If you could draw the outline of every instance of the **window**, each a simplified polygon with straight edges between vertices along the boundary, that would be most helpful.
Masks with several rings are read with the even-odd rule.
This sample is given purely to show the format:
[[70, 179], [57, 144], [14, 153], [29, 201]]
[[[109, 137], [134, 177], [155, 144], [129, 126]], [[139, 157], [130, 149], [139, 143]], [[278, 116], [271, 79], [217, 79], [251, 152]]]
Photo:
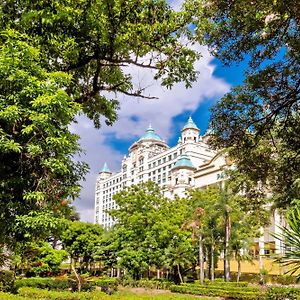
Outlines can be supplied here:
[[177, 156], [177, 153], [175, 153], [173, 154], [174, 160]]
[[163, 163], [167, 162], [166, 161], [166, 157], [163, 158]]
[[151, 164], [148, 164], [148, 169], [152, 168], [151, 167]]
[[158, 160], [158, 165], [162, 164], [161, 163], [161, 159]]
[[169, 162], [171, 159], [172, 161], [172, 156], [170, 154], [168, 157]]
[[156, 162], [153, 162], [153, 167], [157, 166], [156, 165]]

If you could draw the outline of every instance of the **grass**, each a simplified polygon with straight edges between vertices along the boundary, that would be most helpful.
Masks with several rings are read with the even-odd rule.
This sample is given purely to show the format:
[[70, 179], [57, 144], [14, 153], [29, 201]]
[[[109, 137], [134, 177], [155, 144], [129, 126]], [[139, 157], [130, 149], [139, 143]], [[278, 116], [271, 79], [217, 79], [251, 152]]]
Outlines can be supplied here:
[[[202, 297], [190, 295], [174, 294], [168, 291], [154, 290], [139, 288], [134, 289], [124, 288], [116, 293], [112, 295], [107, 295], [99, 291], [78, 293], [66, 292], [51, 291], [43, 290], [35, 288], [20, 288], [20, 295], [13, 295], [6, 293], [0, 292], [0, 300], [60, 300], [82, 300], [80, 299], [87, 300], [136, 300], [140, 299], [145, 300], [188, 300], [195, 299], [202, 300], [207, 299], [207, 297]], [[215, 298], [208, 298], [211, 299], [217, 299]]]

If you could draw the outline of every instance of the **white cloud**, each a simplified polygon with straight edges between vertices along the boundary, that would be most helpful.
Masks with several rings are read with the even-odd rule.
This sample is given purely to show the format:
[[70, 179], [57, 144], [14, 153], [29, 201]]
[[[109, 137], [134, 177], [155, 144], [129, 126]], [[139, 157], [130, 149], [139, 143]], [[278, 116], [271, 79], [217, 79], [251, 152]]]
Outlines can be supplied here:
[[120, 169], [120, 163], [122, 158], [125, 153], [121, 153], [116, 149], [108, 145], [107, 138], [113, 136], [117, 139], [124, 140], [130, 140], [134, 137], [138, 137], [142, 135], [150, 123], [162, 138], [167, 140], [175, 134], [172, 131], [172, 122], [173, 118], [187, 111], [194, 112], [201, 103], [210, 99], [219, 97], [229, 90], [230, 86], [223, 80], [212, 75], [214, 67], [211, 63], [213, 59], [206, 48], [202, 47], [197, 49], [202, 53], [202, 58], [196, 64], [196, 68], [200, 73], [198, 77], [198, 81], [189, 89], [185, 89], [184, 83], [176, 84], [171, 90], [161, 87], [159, 83], [153, 80], [153, 72], [147, 69], [138, 69], [134, 67], [130, 69], [133, 79], [136, 84], [142, 84], [148, 86], [147, 93], [158, 97], [158, 100], [154, 100], [131, 98], [120, 95], [121, 108], [118, 121], [111, 127], [105, 125], [99, 130], [94, 129], [92, 122], [88, 120], [84, 117], [80, 117], [77, 125], [71, 126], [81, 137], [81, 145], [86, 151], [86, 155], [84, 159], [90, 164], [91, 171], [87, 176], [82, 188], [81, 199], [75, 202], [83, 220], [93, 222], [94, 188], [97, 174], [105, 161], [106, 161], [112, 170], [117, 171]]

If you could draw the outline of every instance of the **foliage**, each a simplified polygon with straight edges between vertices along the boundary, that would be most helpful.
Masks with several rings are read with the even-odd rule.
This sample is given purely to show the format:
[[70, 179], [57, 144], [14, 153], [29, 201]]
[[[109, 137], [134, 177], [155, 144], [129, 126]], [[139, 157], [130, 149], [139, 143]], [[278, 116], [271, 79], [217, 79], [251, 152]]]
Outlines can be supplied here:
[[187, 232], [181, 229], [185, 217], [187, 201], [178, 199], [173, 201], [163, 196], [158, 186], [154, 183], [152, 181], [129, 187], [114, 196], [118, 209], [110, 211], [111, 215], [118, 220], [118, 222], [112, 232], [112, 240], [114, 238], [115, 256], [119, 258], [118, 265], [126, 269], [134, 279], [138, 279], [151, 265], [160, 268], [165, 266], [171, 268], [180, 264], [185, 264], [189, 256], [189, 261], [193, 258], [191, 241]]
[[0, 22], [2, 28], [11, 28], [31, 36], [32, 43], [39, 46], [42, 52], [41, 63], [47, 70], [63, 71], [72, 75], [73, 79], [65, 88], [74, 101], [81, 104], [86, 115], [95, 121], [96, 126], [100, 126], [100, 118], [105, 117], [108, 125], [116, 120], [116, 110], [120, 105], [114, 93], [118, 93], [140, 97], [148, 97], [144, 92], [145, 86], [133, 83], [131, 71], [128, 67], [147, 68], [154, 70], [155, 78], [161, 78], [162, 84], [168, 87], [179, 81], [185, 81], [188, 87], [196, 78], [196, 73], [193, 67], [193, 62], [199, 56], [186, 45], [192, 33], [188, 26], [191, 20], [191, 14], [186, 11], [175, 12], [165, 0], [153, 0], [131, 1], [125, 0], [103, 1], [98, 0], [73, 2], [61, 0], [49, 3], [42, 0], [33, 2], [29, 1], [17, 2], [10, 0], [5, 2], [0, 11], [1, 15]]
[[[56, 278], [50, 277], [45, 278], [37, 277], [30, 278], [24, 278], [16, 280], [16, 289], [23, 287], [29, 287], [41, 289], [54, 290], [61, 291], [68, 290], [73, 289], [71, 290], [76, 291], [76, 283], [71, 278], [65, 277], [60, 277]], [[96, 286], [102, 288], [109, 288], [113, 290], [117, 290], [118, 279], [114, 278], [100, 278], [95, 279], [91, 278], [87, 278], [82, 284], [81, 289], [83, 291], [89, 291], [94, 290]]]
[[0, 112], [0, 195], [0, 201], [2, 208], [0, 215], [0, 243], [12, 244], [15, 239], [13, 228], [16, 216], [24, 216], [33, 211], [53, 211], [59, 215], [63, 215], [71, 200], [79, 195], [79, 182], [87, 171], [87, 164], [74, 161], [74, 156], [79, 154], [78, 136], [70, 132], [68, 126], [75, 121], [75, 116], [82, 113], [94, 121], [95, 126], [99, 127], [103, 116], [107, 124], [111, 124], [116, 120], [120, 94], [138, 97], [153, 98], [145, 93], [145, 87], [141, 82], [135, 83], [132, 79], [133, 69], [146, 68], [154, 71], [154, 78], [161, 80], [161, 84], [169, 88], [176, 82], [185, 81], [187, 88], [197, 79], [193, 64], [200, 54], [190, 49], [190, 38], [192, 33], [188, 26], [191, 20], [191, 14], [187, 11], [174, 11], [165, 0], [148, 0], [138, 1], [116, 0], [112, 1], [88, 0], [74, 2], [61, 0], [55, 1], [19, 1], [9, 0], [4, 2], [0, 9]]
[[0, 293], [1, 291], [6, 292], [15, 292], [15, 275], [13, 271], [5, 270], [1, 270], [0, 273]]
[[221, 287], [215, 287], [212, 285], [190, 285], [184, 284], [186, 285], [175, 286], [171, 286], [171, 291], [173, 292], [190, 294], [197, 295], [208, 296], [212, 296], [223, 297], [233, 299], [243, 299], [247, 300], [264, 299], [260, 291], [258, 290], [254, 291], [250, 290], [248, 291], [246, 287], [239, 288], [233, 287], [235, 288], [225, 286]]
[[284, 207], [290, 204], [293, 198], [299, 198], [299, 158], [298, 151], [300, 143], [299, 136], [299, 108], [300, 82], [298, 70], [300, 66], [299, 19], [299, 1], [252, 1], [250, 7], [245, 1], [232, 1], [214, 0], [203, 6], [203, 1], [187, 1], [192, 8], [196, 6], [204, 8], [198, 10], [198, 18], [196, 22], [199, 29], [199, 41], [203, 39], [203, 28], [206, 32], [204, 38], [215, 56], [226, 64], [231, 64], [242, 61], [248, 61], [245, 74], [246, 78], [242, 85], [234, 88], [227, 94], [213, 107], [211, 118], [212, 145], [218, 148], [226, 148], [229, 154], [235, 161], [241, 176], [247, 175], [249, 181], [255, 181], [254, 189], [258, 184], [267, 191], [271, 190], [276, 196], [276, 205]]
[[17, 279], [16, 281], [16, 285], [17, 289], [21, 288], [22, 287], [30, 287], [42, 289], [53, 290], [66, 290], [71, 287], [70, 282], [67, 278], [57, 278], [47, 277], [43, 278], [39, 277], [33, 277], [31, 278], [25, 278]]
[[204, 248], [210, 258], [208, 262], [210, 269], [211, 276], [214, 274], [214, 267], [215, 261], [214, 257], [227, 248], [227, 259], [234, 253], [238, 260], [245, 259], [245, 257], [239, 257], [241, 249], [250, 249], [252, 239], [259, 235], [258, 230], [260, 226], [264, 225], [262, 215], [263, 210], [261, 210], [261, 214], [259, 216], [257, 211], [247, 211], [242, 209], [243, 207], [241, 204], [245, 202], [245, 198], [231, 190], [229, 186], [226, 190], [214, 187], [202, 190], [199, 189], [191, 191], [189, 197], [189, 201], [191, 205], [191, 210], [197, 208], [203, 211], [201, 218], [201, 230], [203, 237]]
[[266, 295], [268, 300], [276, 300], [289, 299], [294, 300], [299, 299], [299, 295], [300, 295], [299, 289], [293, 288], [286, 288], [276, 287], [272, 287], [267, 290]]
[[155, 294], [152, 292], [147, 292], [137, 294], [126, 290], [119, 292], [114, 295], [106, 295], [99, 291], [90, 292], [88, 293], [84, 292], [80, 293], [62, 292], [55, 292], [43, 290], [28, 288], [22, 288], [19, 295], [26, 296], [26, 298], [17, 298], [9, 297], [3, 299], [8, 300], [19, 300], [24, 299], [28, 300], [37, 299], [45, 299], [49, 300], [53, 299], [58, 300], [64, 299], [65, 300], [89, 300], [104, 299], [117, 300], [121, 299], [128, 300], [140, 299], [151, 300], [175, 300], [173, 299], [184, 300], [195, 299], [195, 297], [186, 295], [179, 295], [167, 293], [163, 293]]
[[79, 137], [69, 131], [68, 126], [73, 120], [75, 115], [79, 110], [80, 106], [72, 101], [65, 90], [65, 85], [71, 82], [71, 76], [62, 72], [47, 72], [40, 64], [41, 56], [38, 48], [32, 47], [29, 43], [30, 39], [25, 35], [21, 35], [12, 30], [0, 32], [0, 84], [1, 88], [0, 103], [0, 158], [2, 162], [0, 166], [0, 201], [2, 209], [0, 215], [0, 241], [11, 245], [15, 239], [14, 224], [18, 216], [26, 215], [32, 211], [53, 211], [59, 216], [64, 212], [67, 204], [66, 198], [77, 197], [79, 190], [78, 182], [82, 177], [86, 169], [85, 164], [74, 162], [73, 156], [80, 151], [77, 141]]
[[206, 285], [186, 284], [178, 286], [171, 286], [171, 291], [181, 293], [188, 293], [196, 295], [211, 296], [215, 296], [228, 298], [233, 299], [245, 299], [250, 300], [258, 299], [273, 300], [294, 299], [298, 299], [300, 294], [299, 289], [295, 288], [275, 287], [271, 287], [263, 290], [258, 286], [240, 286], [242, 287], [233, 286], [229, 283], [224, 283], [221, 285], [210, 284]]
[[286, 272], [288, 274], [297, 276], [298, 281], [300, 278], [300, 260], [299, 262], [300, 254], [300, 208], [298, 202], [298, 206], [295, 206], [290, 209], [287, 214], [287, 226], [281, 228], [282, 231], [280, 235], [275, 235], [284, 245], [284, 250], [283, 254], [278, 257], [277, 261], [279, 261], [282, 265], [287, 267]]
[[51, 274], [58, 274], [60, 270], [60, 266], [63, 261], [68, 257], [67, 252], [63, 250], [59, 250], [55, 249], [47, 242], [40, 241], [40, 242], [30, 242], [23, 245], [18, 250], [21, 257], [20, 261], [14, 266], [18, 269], [20, 269], [23, 271], [28, 271], [32, 274], [36, 275], [43, 276]]
[[67, 251], [70, 256], [75, 262], [80, 261], [82, 267], [87, 269], [94, 260], [94, 253], [96, 248], [100, 243], [102, 238], [103, 232], [102, 227], [97, 224], [91, 224], [78, 221], [69, 221], [66, 228], [61, 235], [62, 245], [63, 243], [63, 248]]

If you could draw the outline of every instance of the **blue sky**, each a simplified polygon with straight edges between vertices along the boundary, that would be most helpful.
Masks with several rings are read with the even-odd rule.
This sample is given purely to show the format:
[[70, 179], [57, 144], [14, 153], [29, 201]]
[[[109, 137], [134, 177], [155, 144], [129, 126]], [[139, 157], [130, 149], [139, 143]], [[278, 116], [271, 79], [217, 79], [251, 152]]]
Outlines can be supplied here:
[[72, 125], [72, 130], [81, 136], [80, 143], [86, 154], [81, 158], [90, 164], [90, 171], [86, 177], [86, 181], [82, 183], [81, 197], [74, 202], [80, 214], [83, 221], [93, 222], [94, 206], [94, 194], [96, 178], [105, 161], [113, 172], [119, 172], [123, 156], [127, 154], [129, 146], [143, 134], [150, 123], [160, 136], [167, 141], [170, 146], [175, 145], [180, 134], [180, 130], [190, 115], [200, 129], [202, 134], [206, 131], [208, 124], [210, 107], [234, 86], [240, 84], [243, 80], [244, 63], [237, 66], [225, 67], [216, 59], [211, 56], [206, 48], [198, 46], [197, 50], [202, 53], [202, 57], [196, 64], [196, 68], [200, 73], [198, 79], [190, 90], [185, 88], [183, 83], [177, 84], [170, 90], [161, 87], [159, 83], [153, 80], [153, 73], [149, 70], [139, 70], [131, 67], [129, 71], [133, 74], [133, 80], [149, 86], [147, 93], [157, 96], [159, 100], [136, 99], [119, 95], [119, 100], [121, 104], [118, 121], [112, 126], [103, 125], [99, 130], [95, 129], [91, 121], [83, 116], [79, 117], [78, 124]]

